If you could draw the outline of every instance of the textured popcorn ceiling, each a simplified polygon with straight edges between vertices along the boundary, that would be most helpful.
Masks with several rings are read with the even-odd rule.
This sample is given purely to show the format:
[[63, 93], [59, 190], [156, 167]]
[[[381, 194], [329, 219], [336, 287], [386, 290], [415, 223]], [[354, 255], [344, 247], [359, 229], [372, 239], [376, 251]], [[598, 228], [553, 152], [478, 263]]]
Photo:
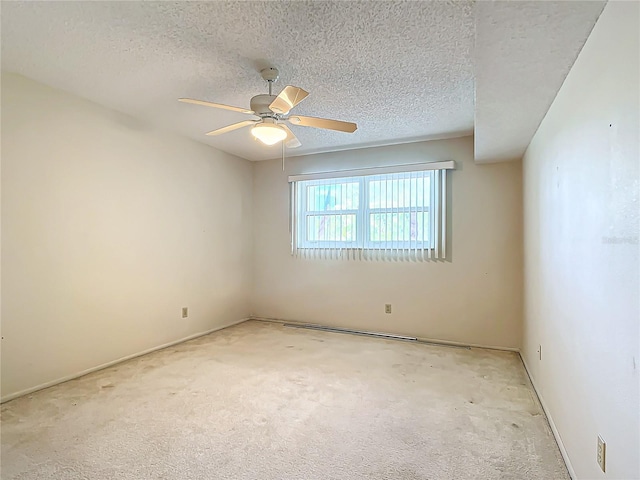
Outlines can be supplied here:
[[475, 161], [480, 162], [491, 162], [518, 159], [522, 156], [591, 31], [606, 2], [590, 0], [586, 1], [481, 1], [476, 3], [476, 45], [474, 58], [476, 91], [475, 126]]
[[[245, 158], [256, 160], [279, 157], [280, 146], [267, 147], [253, 140], [248, 128], [216, 137], [206, 137], [203, 133], [245, 119], [242, 114], [179, 103], [177, 97], [191, 97], [248, 108], [250, 97], [267, 91], [258, 70], [275, 65], [282, 73], [274, 92], [290, 83], [310, 91], [310, 96], [295, 109], [294, 113], [358, 122], [359, 130], [351, 134], [291, 126], [303, 145], [294, 153], [301, 154], [467, 134], [474, 132], [474, 93], [476, 97], [475, 125], [477, 146], [483, 157], [524, 149], [570, 67], [602, 7], [601, 2], [575, 2], [577, 7], [562, 7], [573, 2], [512, 2], [498, 10], [496, 18], [470, 1], [407, 2], [285, 1], [255, 2], [2, 2], [2, 68], [62, 89]], [[528, 83], [511, 85], [534, 78], [534, 93]], [[478, 84], [474, 92], [474, 55]], [[474, 50], [477, 14], [478, 44]], [[520, 96], [524, 91], [529, 97], [525, 102]]]

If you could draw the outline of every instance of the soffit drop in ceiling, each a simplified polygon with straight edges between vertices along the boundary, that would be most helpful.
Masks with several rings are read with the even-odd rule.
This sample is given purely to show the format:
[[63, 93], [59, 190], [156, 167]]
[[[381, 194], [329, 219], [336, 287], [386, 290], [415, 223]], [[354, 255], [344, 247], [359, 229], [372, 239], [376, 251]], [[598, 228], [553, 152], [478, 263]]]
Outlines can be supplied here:
[[274, 93], [289, 83], [308, 90], [311, 95], [295, 108], [294, 113], [358, 122], [359, 130], [352, 134], [292, 126], [303, 146], [295, 151], [295, 155], [470, 134], [475, 130], [477, 155], [480, 160], [501, 160], [523, 152], [571, 66], [603, 7], [604, 2], [476, 2], [469, 1], [407, 2], [280, 1], [269, 2], [6, 2], [2, 2], [2, 68], [69, 92], [252, 161], [279, 157], [280, 146], [267, 147], [253, 140], [248, 128], [216, 137], [206, 137], [203, 133], [244, 119], [243, 114], [178, 103], [177, 97], [191, 97], [248, 108], [250, 97], [268, 90], [258, 71], [267, 66], [277, 66], [282, 73]]
[[555, 97], [604, 7], [605, 1], [481, 1], [476, 4], [476, 43], [474, 61], [476, 92], [475, 119], [475, 158], [477, 162], [493, 162], [520, 159]]

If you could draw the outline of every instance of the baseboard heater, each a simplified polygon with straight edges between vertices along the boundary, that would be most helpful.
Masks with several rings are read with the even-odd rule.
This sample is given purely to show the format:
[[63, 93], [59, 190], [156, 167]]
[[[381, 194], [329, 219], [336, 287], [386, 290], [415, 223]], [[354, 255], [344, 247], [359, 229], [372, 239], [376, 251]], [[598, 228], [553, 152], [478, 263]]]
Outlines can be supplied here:
[[311, 324], [306, 324], [288, 323], [284, 322], [282, 326], [293, 328], [298, 328], [316, 330], [337, 333], [349, 334], [372, 337], [396, 340], [428, 344], [447, 347], [469, 349], [469, 346], [459, 345], [420, 340], [416, 337], [405, 336], [386, 333], [363, 331], [351, 329]]

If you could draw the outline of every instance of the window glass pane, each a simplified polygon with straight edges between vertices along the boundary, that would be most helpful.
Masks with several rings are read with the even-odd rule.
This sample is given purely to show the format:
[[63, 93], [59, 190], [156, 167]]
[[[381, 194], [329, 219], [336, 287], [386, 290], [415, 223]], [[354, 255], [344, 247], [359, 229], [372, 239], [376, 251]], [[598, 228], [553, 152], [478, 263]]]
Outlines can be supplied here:
[[428, 206], [430, 196], [429, 192], [430, 184], [430, 176], [422, 178], [409, 178], [378, 180], [373, 180], [369, 181], [369, 208], [390, 208], [417, 207], [424, 207]]
[[428, 242], [429, 218], [428, 212], [404, 212], [399, 213], [376, 213], [370, 214], [369, 242], [406, 242], [411, 241], [424, 242]]
[[307, 241], [314, 242], [319, 241], [356, 242], [356, 214], [333, 214], [331, 215], [313, 215], [307, 216]]
[[359, 208], [359, 182], [346, 182], [345, 183], [318, 185], [311, 185], [307, 187], [307, 211], [326, 211], [355, 210]]

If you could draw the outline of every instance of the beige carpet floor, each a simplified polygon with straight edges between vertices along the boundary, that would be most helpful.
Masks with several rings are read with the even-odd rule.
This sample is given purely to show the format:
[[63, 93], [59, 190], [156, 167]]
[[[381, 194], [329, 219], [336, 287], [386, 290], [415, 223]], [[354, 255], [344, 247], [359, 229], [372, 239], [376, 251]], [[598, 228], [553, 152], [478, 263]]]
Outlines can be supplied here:
[[548, 480], [569, 478], [547, 423], [516, 353], [477, 349], [461, 349], [306, 330], [252, 321], [5, 403], [1, 409], [1, 479], [86, 479], [91, 480], [136, 479], [337, 479], [507, 479]]

